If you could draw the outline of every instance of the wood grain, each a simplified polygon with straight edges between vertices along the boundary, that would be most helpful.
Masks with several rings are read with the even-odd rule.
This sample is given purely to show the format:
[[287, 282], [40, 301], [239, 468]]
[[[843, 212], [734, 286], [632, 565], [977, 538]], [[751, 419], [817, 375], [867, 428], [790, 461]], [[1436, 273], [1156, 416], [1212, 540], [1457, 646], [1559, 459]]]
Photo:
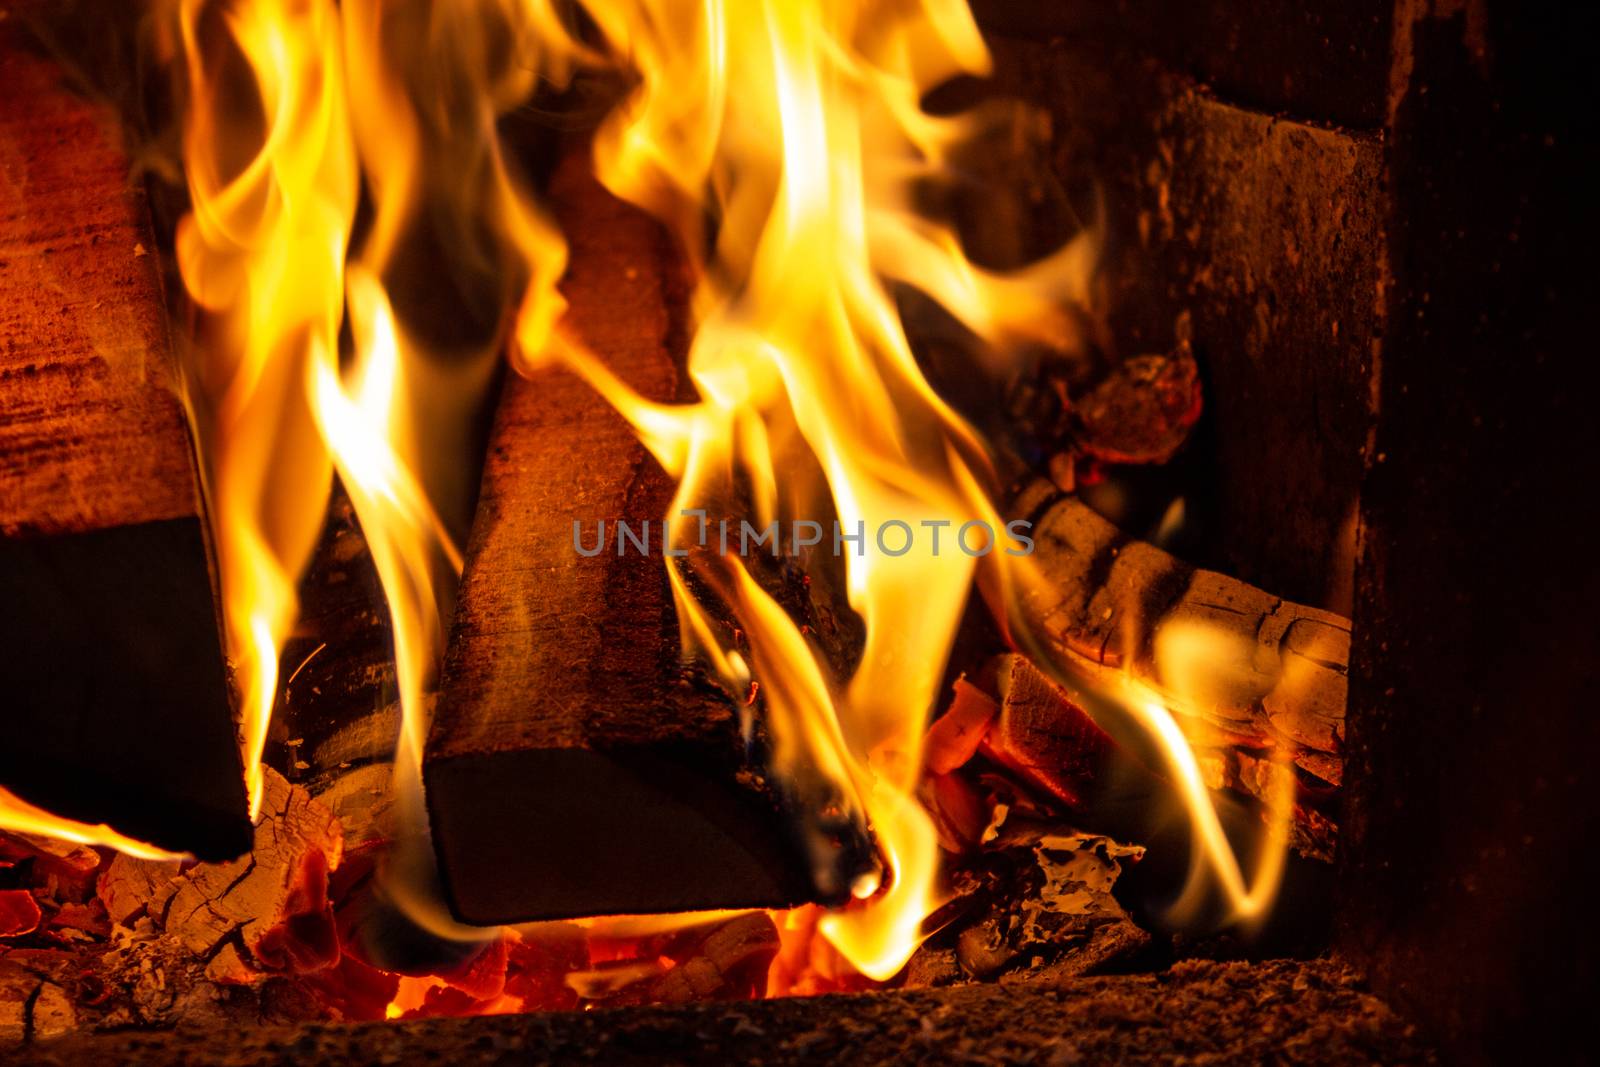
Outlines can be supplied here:
[[19, 29], [0, 26], [0, 212], [0, 441], [0, 532], [8, 536], [101, 529], [198, 515], [199, 507], [187, 430], [175, 386], [157, 259], [146, 225], [144, 200], [129, 178], [129, 165], [109, 113], [64, 89], [56, 66], [24, 50]]

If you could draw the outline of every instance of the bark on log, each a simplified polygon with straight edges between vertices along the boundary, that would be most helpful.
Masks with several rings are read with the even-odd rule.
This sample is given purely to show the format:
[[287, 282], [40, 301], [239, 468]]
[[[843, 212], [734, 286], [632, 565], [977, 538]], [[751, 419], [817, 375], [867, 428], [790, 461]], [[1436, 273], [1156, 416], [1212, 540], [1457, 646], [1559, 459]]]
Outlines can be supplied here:
[[[654, 534], [671, 498], [671, 482], [604, 401], [566, 370], [552, 369], [507, 382], [494, 431], [424, 768], [432, 831], [448, 896], [460, 920], [486, 924], [587, 915], [789, 905], [810, 897], [810, 873], [742, 744], [736, 709], [721, 691], [684, 667], [660, 554], [580, 556], [573, 546], [574, 521], [592, 538], [597, 520], [651, 521]], [[556, 176], [551, 190], [572, 242], [567, 324], [622, 377], [652, 400], [672, 400], [678, 387], [670, 336], [664, 237], [652, 222], [604, 193], [575, 166]]]
[[[1344, 617], [1282, 600], [1228, 576], [1191, 567], [1149, 544], [1129, 539], [1081, 502], [1040, 481], [1021, 493], [1015, 510], [1034, 519], [1035, 560], [1048, 582], [1025, 596], [1022, 621], [1060, 665], [1089, 679], [1124, 671], [1159, 690], [1174, 711], [1189, 718], [1203, 746], [1289, 751], [1300, 769], [1335, 786], [1341, 781], [1350, 625]], [[1161, 638], [1189, 625], [1203, 629], [1208, 639], [1204, 653], [1182, 679], [1157, 662], [1156, 647]]]
[[0, 298], [0, 561], [0, 688], [7, 696], [6, 744], [0, 746], [0, 784], [31, 803], [81, 821], [108, 822], [126, 834], [212, 858], [235, 855], [249, 847], [249, 832], [188, 432], [174, 386], [162, 295], [142, 198], [132, 186], [110, 114], [65, 90], [57, 67], [29, 52], [14, 18], [0, 25]]

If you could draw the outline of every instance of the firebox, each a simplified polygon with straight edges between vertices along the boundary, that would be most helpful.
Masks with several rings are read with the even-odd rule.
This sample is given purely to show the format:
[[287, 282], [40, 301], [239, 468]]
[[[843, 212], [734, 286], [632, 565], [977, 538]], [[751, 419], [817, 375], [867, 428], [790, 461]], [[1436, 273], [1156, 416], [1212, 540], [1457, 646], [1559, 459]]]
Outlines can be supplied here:
[[8, 1062], [818, 1062], [1483, 1062], [1584, 1059], [1575, 1013], [1596, 979], [1578, 863], [1593, 824], [1595, 567], [1579, 477], [1598, 454], [1578, 369], [1591, 136], [1579, 120], [1577, 19], [1472, 0], [1285, 4], [900, 0], [0, 0], [0, 600], [0, 1048]]

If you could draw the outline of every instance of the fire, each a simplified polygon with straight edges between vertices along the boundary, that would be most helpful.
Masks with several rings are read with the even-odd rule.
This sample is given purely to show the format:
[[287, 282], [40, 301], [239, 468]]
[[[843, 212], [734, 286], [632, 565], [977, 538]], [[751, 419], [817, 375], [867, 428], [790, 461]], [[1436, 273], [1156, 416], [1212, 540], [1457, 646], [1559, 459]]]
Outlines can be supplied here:
[[[523, 369], [557, 360], [582, 375], [621, 411], [679, 487], [667, 520], [675, 549], [667, 564], [688, 653], [704, 657], [736, 692], [758, 680], [777, 773], [809, 820], [818, 886], [846, 902], [821, 918], [819, 931], [862, 975], [886, 981], [905, 965], [938, 901], [938, 836], [916, 796], [925, 728], [969, 594], [980, 574], [1011, 592], [1040, 577], [1007, 550], [985, 443], [921, 373], [898, 300], [909, 289], [932, 298], [983, 342], [997, 367], [1025, 340], [1067, 350], [1077, 344], [1067, 308], [1086, 303], [1097, 249], [1089, 232], [1029, 269], [1001, 276], [969, 261], [952, 226], [921, 209], [928, 187], [949, 180], [953, 154], [984, 128], [978, 116], [933, 116], [921, 102], [941, 82], [989, 71], [990, 57], [964, 0], [579, 0], [595, 40], [581, 39], [550, 1], [166, 0], [173, 66], [184, 73], [184, 169], [193, 206], [176, 239], [181, 278], [197, 312], [185, 368], [221, 573], [225, 634], [241, 695], [240, 740], [254, 813], [283, 643], [296, 619], [295, 587], [317, 541], [335, 472], [349, 494], [373, 554], [393, 624], [400, 724], [394, 769], [407, 840], [397, 847], [391, 894], [436, 934], [468, 940], [496, 935], [458, 927], [432, 898], [420, 764], [447, 619], [461, 565], [460, 469], [448, 462], [485, 390], [505, 332]], [[695, 273], [688, 371], [699, 399], [679, 406], [645, 402], [560, 330], [563, 240], [507, 161], [495, 123], [545, 81], [561, 84], [581, 65], [625, 67], [636, 80], [594, 139], [595, 172], [614, 193], [652, 213], [675, 234]], [[756, 525], [837, 522], [847, 536], [833, 565], [866, 632], [856, 666], [830, 663], [740, 556], [705, 551], [705, 517], [754, 518]], [[1129, 684], [1118, 697], [1158, 743], [1188, 806], [1197, 839], [1194, 886], [1220, 885], [1239, 917], [1261, 915], [1281, 875], [1285, 798], [1268, 848], [1248, 883], [1223, 835], [1169, 698]], [[448, 353], [410, 331], [396, 277], [436, 266], [408, 249], [420, 229], [498, 288], [502, 328]], [[839, 867], [837, 837], [874, 839], [881, 863]], [[149, 855], [138, 843], [54, 821], [52, 831]], [[0, 794], [0, 827], [34, 828], [27, 808]], [[743, 639], [721, 622], [728, 609]]]
[[1226, 658], [1217, 651], [1218, 634], [1200, 627], [1172, 625], [1157, 634], [1155, 651], [1161, 675], [1177, 699], [1146, 692], [1130, 702], [1138, 720], [1158, 741], [1169, 768], [1169, 777], [1181, 791], [1194, 840], [1188, 884], [1172, 910], [1178, 920], [1194, 914], [1209, 892], [1219, 892], [1231, 916], [1245, 926], [1261, 922], [1275, 898], [1284, 870], [1295, 780], [1292, 767], [1278, 752], [1267, 809], [1267, 828], [1252, 875], [1247, 880], [1238, 859], [1224, 834], [1187, 737], [1169, 707], [1198, 706], [1206, 697], [1206, 664]]
[[[188, 372], [216, 530], [228, 648], [241, 689], [241, 742], [254, 815], [260, 803], [262, 749], [276, 696], [278, 657], [297, 613], [294, 588], [316, 543], [335, 471], [350, 497], [382, 582], [392, 622], [400, 719], [394, 778], [403, 823], [390, 892], [440, 936], [479, 939], [487, 935], [454, 924], [431, 897], [408, 883], [431, 884], [420, 774], [429, 703], [443, 649], [445, 622], [462, 564], [455, 533], [436, 502], [461, 497], [461, 466], [439, 463], [459, 451], [493, 372], [493, 341], [431, 352], [405, 334], [384, 281], [388, 273], [420, 266], [407, 260], [406, 243], [443, 214], [454, 226], [441, 236], [463, 262], [484, 254], [477, 231], [492, 230], [495, 273], [527, 280], [516, 292], [528, 317], [555, 318], [564, 246], [510, 173], [493, 127], [500, 114], [527, 96], [540, 72], [559, 75], [568, 61], [555, 51], [541, 68], [538, 13], [511, 3], [393, 5], [374, 0], [176, 0], [178, 64], [187, 74], [183, 163], [194, 210], [179, 227], [178, 251], [185, 287], [203, 314]], [[425, 49], [446, 57], [438, 66], [406, 67], [405, 57]], [[357, 234], [363, 190], [372, 220]]]
[[277, 692], [279, 654], [297, 612], [295, 586], [319, 534], [333, 470], [305, 385], [311, 366], [338, 353], [347, 243], [358, 200], [358, 172], [340, 63], [338, 10], [331, 4], [238, 3], [222, 8], [197, 0], [180, 0], [175, 17], [188, 99], [184, 117], [184, 165], [193, 207], [178, 229], [177, 254], [184, 285], [202, 315], [184, 370], [198, 436], [219, 567], [225, 638], [239, 691], [241, 744], [253, 818], [262, 799], [261, 757]]
[[88, 824], [66, 819], [30, 804], [5, 789], [0, 789], [0, 831], [42, 835], [81, 844], [111, 848], [140, 859], [176, 859], [182, 856], [126, 836], [103, 824]]
[[1211, 629], [1192, 624], [1169, 624], [1155, 634], [1154, 648], [1162, 690], [1122, 673], [1104, 684], [1107, 697], [1156, 744], [1165, 778], [1174, 786], [1192, 837], [1187, 881], [1169, 910], [1168, 920], [1178, 924], [1200, 921], [1210, 903], [1219, 902], [1226, 919], [1247, 930], [1263, 922], [1278, 892], [1286, 865], [1288, 834], [1293, 812], [1295, 775], [1283, 752], [1271, 752], [1274, 770], [1269, 794], [1265, 799], [1265, 830], [1257, 846], [1254, 866], [1248, 875], [1226, 835], [1187, 732], [1195, 709], [1205, 706], [1214, 681], [1213, 663], [1238, 661], [1222, 644], [1227, 639]]
[[[984, 451], [970, 427], [932, 389], [918, 368], [895, 303], [898, 285], [932, 294], [997, 351], [1021, 335], [1063, 339], [1062, 307], [1085, 297], [1092, 254], [1086, 238], [1025, 279], [997, 277], [967, 261], [953, 232], [914, 209], [915, 185], [940, 179], [950, 150], [976, 130], [973, 119], [933, 117], [920, 108], [923, 93], [956, 74], [985, 74], [989, 58], [969, 12], [961, 3], [587, 3], [611, 51], [634, 64], [639, 86], [602, 127], [595, 148], [596, 170], [606, 186], [672, 225], [699, 270], [689, 371], [702, 400], [678, 409], [647, 404], [626, 391], [595, 358], [558, 343], [553, 350], [615, 402], [680, 486], [669, 520], [676, 545], [696, 547], [695, 513], [724, 514], [744, 487], [760, 523], [836, 518], [844, 531], [863, 534], [842, 558], [849, 604], [866, 625], [866, 648], [852, 676], [841, 678], [737, 556], [695, 556], [691, 565], [731, 606], [748, 641], [748, 655], [732, 646], [669, 558], [687, 644], [715, 664], [732, 687], [760, 678], [779, 774], [803, 787], [806, 801], [874, 834], [888, 870], [833, 871], [824, 826], [817, 826], [818, 885], [846, 885], [862, 901], [826, 916], [820, 929], [865, 975], [884, 980], [898, 971], [920, 940], [920, 922], [935, 907], [938, 850], [931, 820], [914, 798], [923, 731], [979, 560], [956, 549], [953, 538], [970, 522], [1003, 528], [989, 497]], [[893, 522], [909, 526], [908, 548], [876, 534]], [[519, 354], [538, 361], [547, 350], [524, 330]], [[943, 551], [927, 531], [946, 531]]]

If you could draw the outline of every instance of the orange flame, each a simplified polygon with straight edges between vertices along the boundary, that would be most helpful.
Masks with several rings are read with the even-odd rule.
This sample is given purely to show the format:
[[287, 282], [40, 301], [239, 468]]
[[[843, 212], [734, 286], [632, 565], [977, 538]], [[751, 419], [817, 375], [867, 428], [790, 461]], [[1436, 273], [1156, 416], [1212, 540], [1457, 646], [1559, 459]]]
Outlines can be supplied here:
[[1157, 742], [1168, 766], [1168, 775], [1181, 792], [1193, 839], [1188, 883], [1172, 909], [1172, 919], [1180, 922], [1197, 913], [1209, 893], [1220, 892], [1229, 919], [1249, 927], [1264, 919], [1277, 893], [1285, 869], [1289, 825], [1293, 814], [1294, 774], [1279, 753], [1274, 753], [1275, 767], [1266, 801], [1266, 836], [1259, 846], [1254, 872], [1247, 880], [1239, 860], [1225, 835], [1186, 734], [1173, 710], [1203, 706], [1209, 664], [1237, 660], [1219, 646], [1224, 638], [1212, 629], [1194, 625], [1168, 624], [1157, 633], [1154, 648], [1159, 674], [1171, 694], [1158, 694], [1143, 685], [1128, 703], [1136, 719]]
[[[553, 289], [564, 262], [564, 245], [513, 179], [494, 132], [498, 115], [527, 96], [539, 75], [564, 76], [567, 53], [540, 50], [553, 28], [518, 3], [393, 4], [374, 0], [175, 0], [182, 67], [187, 72], [184, 159], [194, 211], [179, 226], [178, 253], [188, 294], [204, 313], [189, 372], [217, 537], [228, 644], [242, 692], [242, 743], [254, 814], [260, 802], [260, 756], [276, 694], [278, 654], [297, 611], [294, 590], [318, 535], [335, 470], [350, 497], [384, 589], [393, 629], [400, 723], [394, 776], [407, 852], [396, 867], [429, 867], [420, 769], [430, 706], [461, 558], [436, 500], [458, 493], [461, 472], [446, 461], [470, 435], [470, 419], [492, 375], [494, 340], [432, 352], [405, 336], [385, 285], [387, 273], [419, 266], [407, 260], [406, 242], [444, 217], [448, 253], [466, 261], [483, 254], [479, 232], [494, 232], [503, 272], [525, 280], [513, 294], [527, 318], [554, 321], [562, 306]], [[483, 937], [451, 922], [429, 894], [391, 885], [391, 894], [443, 936]], [[406, 57], [426, 53], [440, 62], [406, 67]], [[357, 208], [370, 205], [370, 222], [358, 232]]]
[[178, 261], [187, 292], [206, 316], [184, 370], [198, 434], [220, 573], [225, 637], [239, 690], [241, 740], [252, 818], [259, 812], [263, 785], [260, 760], [277, 691], [279, 653], [298, 611], [295, 584], [317, 542], [333, 469], [317, 430], [303, 382], [317, 354], [338, 352], [346, 239], [357, 209], [357, 175], [339, 55], [338, 11], [328, 3], [241, 2], [220, 7], [197, 0], [179, 0], [177, 25], [190, 105], [184, 113], [184, 162], [193, 209], [177, 230]]

